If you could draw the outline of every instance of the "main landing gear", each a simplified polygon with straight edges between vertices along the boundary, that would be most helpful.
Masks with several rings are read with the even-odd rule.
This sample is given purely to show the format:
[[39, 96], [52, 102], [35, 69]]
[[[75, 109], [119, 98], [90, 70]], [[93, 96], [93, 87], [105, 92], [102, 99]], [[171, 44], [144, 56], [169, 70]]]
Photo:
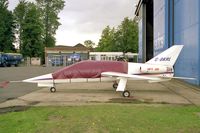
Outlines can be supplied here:
[[[126, 90], [122, 92], [122, 96], [125, 97], [130, 97], [130, 92], [127, 90]], [[118, 83], [115, 81], [113, 84], [113, 88], [116, 90], [118, 86]]]
[[51, 87], [50, 90], [50, 92], [55, 93], [56, 92], [56, 88], [55, 87]]
[[123, 97], [130, 97], [130, 92], [127, 90], [126, 90], [122, 93]]
[[[122, 92], [122, 96], [125, 97], [130, 97], [130, 92], [127, 90], [126, 90]], [[55, 87], [51, 87], [50, 90], [51, 93], [55, 93], [56, 92], [56, 88]], [[113, 87], [115, 89], [117, 89], [118, 85], [118, 83], [116, 82], [114, 82]]]

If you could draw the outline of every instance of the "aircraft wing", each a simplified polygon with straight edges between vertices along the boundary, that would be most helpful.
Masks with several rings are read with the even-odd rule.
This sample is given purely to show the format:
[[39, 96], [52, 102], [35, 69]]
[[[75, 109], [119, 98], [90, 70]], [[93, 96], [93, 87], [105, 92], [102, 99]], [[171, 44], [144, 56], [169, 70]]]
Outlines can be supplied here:
[[138, 75], [134, 75], [122, 73], [114, 72], [104, 72], [100, 75], [110, 77], [118, 77], [120, 80], [120, 78], [124, 78], [136, 80], [154, 80], [157, 81], [162, 79], [158, 77], [151, 77]]
[[186, 77], [166, 77], [160, 76], [160, 78], [167, 79], [177, 79], [190, 80], [196, 80], [196, 78]]
[[117, 77], [118, 80], [119, 78], [119, 83], [117, 88], [116, 91], [123, 91], [121, 92], [125, 91], [127, 80], [127, 79], [138, 80], [143, 80], [154, 81], [158, 82], [162, 79], [155, 77], [150, 77], [138, 75], [134, 75], [122, 73], [114, 72], [105, 72], [101, 73], [102, 76], [111, 77]]

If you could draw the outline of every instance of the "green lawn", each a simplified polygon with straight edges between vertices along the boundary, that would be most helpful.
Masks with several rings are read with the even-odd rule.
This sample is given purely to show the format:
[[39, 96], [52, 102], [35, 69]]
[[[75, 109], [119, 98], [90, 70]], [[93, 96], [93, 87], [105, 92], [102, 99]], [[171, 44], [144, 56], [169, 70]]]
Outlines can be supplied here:
[[114, 133], [118, 132], [123, 133], [182, 133], [200, 133], [200, 107], [192, 106], [150, 106], [130, 104], [106, 104], [104, 105], [75, 106], [61, 107], [32, 107], [25, 111], [17, 112], [13, 112], [4, 114], [0, 114], [0, 133], [63, 133], [69, 132], [74, 133], [96, 133], [94, 132], [103, 133]]

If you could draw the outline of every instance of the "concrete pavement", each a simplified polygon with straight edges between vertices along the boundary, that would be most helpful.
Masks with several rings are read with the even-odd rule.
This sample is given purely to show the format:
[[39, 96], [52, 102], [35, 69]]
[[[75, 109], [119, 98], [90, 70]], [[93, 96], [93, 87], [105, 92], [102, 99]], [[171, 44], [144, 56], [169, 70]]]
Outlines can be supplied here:
[[0, 104], [0, 108], [15, 106], [56, 106], [79, 105], [99, 104], [106, 103], [138, 103], [159, 104], [163, 104], [186, 105], [193, 105], [200, 106], [200, 88], [177, 80], [173, 80], [168, 82], [154, 83], [149, 84], [145, 81], [128, 81], [127, 87], [131, 92], [131, 98], [123, 98], [120, 92], [115, 92], [112, 87], [112, 83], [76, 83], [57, 85], [57, 93], [50, 93], [48, 88], [44, 88], [19, 97], [15, 99], [8, 100]]
[[[22, 80], [40, 75], [50, 73], [60, 68], [61, 67], [35, 67], [29, 66], [31, 67], [0, 67], [0, 83], [4, 81]], [[0, 88], [0, 103], [10, 99], [14, 99], [16, 98], [24, 95], [39, 89], [34, 84], [22, 83], [18, 83], [16, 84], [9, 84], [9, 86], [5, 88]]]

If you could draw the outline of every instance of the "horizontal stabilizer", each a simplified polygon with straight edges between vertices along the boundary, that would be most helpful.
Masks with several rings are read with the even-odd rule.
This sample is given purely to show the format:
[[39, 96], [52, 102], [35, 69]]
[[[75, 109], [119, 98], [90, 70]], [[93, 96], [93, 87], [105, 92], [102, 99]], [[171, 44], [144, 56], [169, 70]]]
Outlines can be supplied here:
[[172, 77], [172, 79], [177, 79], [190, 80], [196, 80], [196, 78], [184, 77]]
[[148, 83], [157, 83], [161, 82], [170, 81], [172, 79], [163, 79], [161, 80], [148, 80]]
[[166, 79], [177, 79], [190, 80], [196, 80], [196, 78], [186, 77], [170, 77], [164, 76], [166, 77], [160, 76], [160, 78], [165, 80]]

